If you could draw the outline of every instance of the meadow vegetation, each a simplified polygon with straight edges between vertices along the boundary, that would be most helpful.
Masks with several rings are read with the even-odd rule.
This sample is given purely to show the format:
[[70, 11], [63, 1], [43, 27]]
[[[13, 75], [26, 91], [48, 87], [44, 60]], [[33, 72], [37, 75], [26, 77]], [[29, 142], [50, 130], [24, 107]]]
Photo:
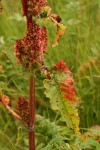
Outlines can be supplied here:
[[[50, 46], [54, 43], [55, 35], [55, 30], [50, 22], [46, 23], [47, 29], [48, 29], [49, 39], [48, 54], [45, 54], [45, 64], [49, 67], [53, 66], [57, 62], [62, 59], [64, 59], [70, 69], [73, 73], [75, 81], [75, 86], [77, 95], [79, 115], [80, 117], [80, 131], [90, 137], [88, 140], [84, 140], [80, 142], [80, 139], [75, 136], [68, 128], [66, 130], [65, 124], [60, 124], [59, 114], [50, 109], [50, 103], [43, 93], [44, 88], [41, 82], [37, 79], [36, 92], [36, 150], [59, 150], [59, 146], [61, 150], [76, 150], [81, 149], [100, 150], [100, 126], [99, 128], [100, 122], [100, 1], [98, 0], [49, 0], [49, 5], [53, 8], [53, 12], [59, 14], [63, 20], [63, 24], [67, 26], [66, 34], [61, 38], [58, 46], [53, 48]], [[2, 3], [3, 11], [0, 15], [0, 92], [2, 91], [11, 98], [10, 105], [16, 109], [15, 103], [20, 95], [24, 96], [28, 99], [29, 93], [28, 84], [29, 86], [28, 77], [28, 73], [24, 72], [20, 65], [16, 65], [16, 59], [14, 55], [14, 46], [15, 40], [23, 37], [26, 27], [25, 23], [25, 19], [21, 15], [21, 8], [20, 1], [8, 0], [3, 0]], [[6, 109], [0, 103], [0, 150], [23, 150], [27, 150], [28, 148], [27, 129], [24, 127], [10, 115]]]

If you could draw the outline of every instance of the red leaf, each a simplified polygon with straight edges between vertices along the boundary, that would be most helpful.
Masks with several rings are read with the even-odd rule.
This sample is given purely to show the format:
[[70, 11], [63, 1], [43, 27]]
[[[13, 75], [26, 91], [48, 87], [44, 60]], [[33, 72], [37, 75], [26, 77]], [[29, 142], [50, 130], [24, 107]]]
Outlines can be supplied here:
[[62, 72], [60, 73], [66, 74], [66, 78], [65, 78], [61, 80], [60, 81], [60, 89], [61, 91], [64, 95], [65, 99], [73, 102], [76, 102], [76, 95], [74, 87], [74, 82], [73, 78], [72, 73], [69, 69], [64, 61], [65, 60], [62, 60], [56, 64], [52, 69], [53, 70], [57, 72]]

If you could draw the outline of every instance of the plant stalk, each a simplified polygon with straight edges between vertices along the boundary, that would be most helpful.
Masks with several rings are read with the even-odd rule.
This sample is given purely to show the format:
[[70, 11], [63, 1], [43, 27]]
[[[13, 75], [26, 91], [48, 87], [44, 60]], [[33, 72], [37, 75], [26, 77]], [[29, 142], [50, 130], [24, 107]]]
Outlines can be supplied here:
[[[30, 105], [30, 118], [29, 133], [29, 150], [35, 150], [35, 133], [34, 129], [35, 119], [35, 79], [33, 75], [30, 77], [30, 103], [29, 101]], [[32, 23], [32, 16], [28, 16], [27, 11], [27, 2], [29, 1], [25, 0], [22, 0], [22, 7], [23, 11], [22, 9], [23, 16], [26, 16], [27, 22], [27, 30], [29, 27]]]
[[35, 119], [35, 79], [32, 75], [30, 78], [30, 120], [29, 135], [29, 144], [30, 150], [35, 150], [35, 133], [34, 129]]

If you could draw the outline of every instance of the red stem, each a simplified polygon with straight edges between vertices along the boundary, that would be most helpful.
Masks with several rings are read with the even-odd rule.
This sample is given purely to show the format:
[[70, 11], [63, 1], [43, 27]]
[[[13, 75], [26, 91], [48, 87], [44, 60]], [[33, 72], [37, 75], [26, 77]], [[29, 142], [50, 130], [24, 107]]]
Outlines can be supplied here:
[[22, 14], [23, 16], [27, 16], [27, 0], [21, 0], [22, 2]]
[[[30, 78], [30, 119], [29, 134], [29, 150], [35, 150], [35, 133], [34, 129], [35, 119], [35, 77], [34, 79], [33, 74]], [[27, 30], [29, 27], [32, 23], [32, 16], [28, 16], [27, 11], [27, 0], [22, 0], [23, 14], [25, 17], [26, 15], [27, 23]]]
[[29, 136], [29, 140], [30, 150], [35, 150], [35, 133], [34, 129], [35, 119], [35, 79], [32, 75], [30, 78], [30, 127]]

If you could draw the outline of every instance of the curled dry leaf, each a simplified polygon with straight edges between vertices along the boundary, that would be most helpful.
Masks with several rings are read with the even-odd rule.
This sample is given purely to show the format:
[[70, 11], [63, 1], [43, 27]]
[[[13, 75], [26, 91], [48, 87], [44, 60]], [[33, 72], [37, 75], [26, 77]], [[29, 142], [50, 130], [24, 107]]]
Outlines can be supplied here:
[[53, 47], [57, 46], [59, 43], [59, 41], [60, 37], [64, 35], [66, 28], [67, 27], [62, 24], [59, 24], [57, 27], [56, 35], [55, 42], [52, 46]]
[[44, 8], [44, 9], [43, 13], [40, 15], [43, 20], [46, 21], [49, 19], [51, 22], [52, 20], [52, 22], [56, 28], [56, 36], [54, 44], [51, 46], [53, 47], [57, 46], [59, 42], [60, 37], [63, 36], [67, 27], [65, 26], [61, 23], [62, 21], [61, 17], [59, 15], [55, 14], [51, 14], [51, 9], [52, 11], [51, 7], [47, 6]]
[[52, 22], [53, 22], [54, 26], [56, 26], [56, 36], [54, 44], [51, 46], [53, 47], [57, 46], [59, 42], [60, 37], [63, 36], [67, 27], [65, 26], [61, 23], [62, 19], [56, 14], [53, 14], [49, 17]]

